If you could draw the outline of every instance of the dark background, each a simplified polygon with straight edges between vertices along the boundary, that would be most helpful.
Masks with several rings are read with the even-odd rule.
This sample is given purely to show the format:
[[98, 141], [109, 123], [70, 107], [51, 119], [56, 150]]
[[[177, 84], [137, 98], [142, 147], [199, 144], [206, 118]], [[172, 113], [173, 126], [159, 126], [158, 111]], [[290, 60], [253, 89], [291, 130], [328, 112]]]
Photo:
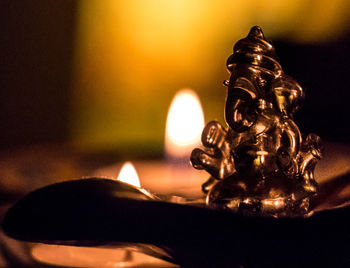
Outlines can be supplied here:
[[331, 43], [314, 45], [301, 45], [278, 41], [274, 42], [276, 49], [285, 72], [293, 77], [299, 82], [306, 92], [306, 98], [302, 107], [296, 114], [296, 120], [302, 132], [306, 133], [315, 132], [325, 140], [340, 141], [349, 141], [349, 132], [350, 128], [349, 119], [350, 111], [349, 113], [350, 82], [349, 78], [350, 72], [349, 62], [350, 58], [350, 32], [347, 32], [339, 39]]
[[31, 144], [35, 143], [64, 141], [67, 137], [68, 131], [69, 104], [73, 49], [76, 17], [76, 1], [54, 0], [56, 1], [0, 1], [0, 122], [1, 126], [0, 141], [0, 149]]
[[[0, 8], [0, 150], [32, 144], [51, 142], [63, 142], [69, 139], [69, 111], [71, 95], [72, 63], [77, 12], [77, 1], [54, 0], [56, 1], [0, 1]], [[349, 64], [350, 60], [350, 30], [335, 41], [312, 45], [296, 44], [289, 41], [279, 40], [274, 40], [274, 44], [285, 72], [295, 78], [303, 87], [306, 91], [306, 100], [301, 110], [297, 113], [296, 120], [303, 132], [308, 133], [312, 132], [316, 133], [326, 140], [341, 141], [349, 141], [349, 110], [350, 84], [349, 80], [350, 70]]]

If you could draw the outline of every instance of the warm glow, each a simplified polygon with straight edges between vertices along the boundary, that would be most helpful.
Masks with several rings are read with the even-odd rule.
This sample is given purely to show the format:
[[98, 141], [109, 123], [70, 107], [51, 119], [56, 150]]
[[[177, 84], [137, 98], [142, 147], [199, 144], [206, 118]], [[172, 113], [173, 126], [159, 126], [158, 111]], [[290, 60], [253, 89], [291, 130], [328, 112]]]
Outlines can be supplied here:
[[168, 156], [179, 158], [189, 156], [192, 149], [200, 143], [201, 133], [204, 127], [204, 117], [202, 108], [198, 97], [194, 91], [187, 89], [185, 89], [178, 92], [173, 99], [169, 109], [166, 126], [165, 149]]
[[122, 167], [117, 179], [118, 180], [132, 185], [140, 188], [141, 186], [139, 178], [135, 168], [132, 164], [131, 162], [126, 162]]
[[233, 43], [246, 36], [253, 24], [261, 26], [268, 40], [284, 40], [291, 39], [295, 42], [329, 42], [347, 33], [349, 26], [349, 14], [350, 0], [319, 0], [315, 1], [295, 0], [251, 0], [224, 1], [202, 0], [90, 0], [77, 1], [75, 47], [73, 62], [72, 87], [71, 137], [84, 149], [111, 150], [119, 151], [133, 146], [146, 145], [155, 150], [159, 149], [164, 136], [164, 118], [169, 107], [165, 104], [170, 95], [170, 90], [181, 87], [185, 84], [196, 88], [201, 96], [210, 96], [201, 100], [205, 108], [208, 118], [218, 119], [223, 123], [222, 112], [225, 90], [219, 83], [228, 77], [224, 62], [232, 52]]
[[56, 267], [87, 267], [92, 268], [97, 267], [101, 268], [122, 267], [177, 267], [177, 266], [157, 258], [149, 256], [135, 250], [131, 247], [129, 251], [127, 247], [117, 248], [107, 248], [85, 247], [81, 247], [57, 245], [35, 244], [31, 251], [31, 254], [36, 261]]

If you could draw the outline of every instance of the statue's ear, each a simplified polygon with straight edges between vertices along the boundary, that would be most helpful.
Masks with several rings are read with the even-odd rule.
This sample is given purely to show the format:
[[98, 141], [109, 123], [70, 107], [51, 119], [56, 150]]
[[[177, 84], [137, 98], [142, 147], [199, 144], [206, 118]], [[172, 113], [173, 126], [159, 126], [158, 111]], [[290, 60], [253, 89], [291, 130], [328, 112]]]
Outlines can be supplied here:
[[285, 108], [287, 113], [291, 116], [298, 110], [302, 103], [304, 99], [304, 92], [301, 86], [291, 77], [286, 75], [282, 75], [282, 76], [275, 79], [272, 84], [272, 90], [274, 95], [274, 101], [278, 108], [283, 104], [279, 103], [278, 99], [284, 97], [287, 104]]

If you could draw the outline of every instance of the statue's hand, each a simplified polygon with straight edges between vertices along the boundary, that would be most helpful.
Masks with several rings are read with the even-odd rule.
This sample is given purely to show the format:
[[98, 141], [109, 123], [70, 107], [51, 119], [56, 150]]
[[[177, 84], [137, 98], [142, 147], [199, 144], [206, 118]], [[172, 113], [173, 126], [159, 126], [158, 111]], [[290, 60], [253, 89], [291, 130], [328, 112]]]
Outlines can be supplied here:
[[197, 148], [192, 151], [191, 158], [191, 162], [193, 166], [197, 169], [204, 169], [216, 179], [222, 179], [227, 177], [233, 174], [235, 170], [234, 166], [234, 162], [233, 158], [231, 154], [231, 144], [227, 137], [227, 132], [217, 121], [212, 121], [207, 124], [202, 133], [202, 142], [205, 148], [204, 150]]

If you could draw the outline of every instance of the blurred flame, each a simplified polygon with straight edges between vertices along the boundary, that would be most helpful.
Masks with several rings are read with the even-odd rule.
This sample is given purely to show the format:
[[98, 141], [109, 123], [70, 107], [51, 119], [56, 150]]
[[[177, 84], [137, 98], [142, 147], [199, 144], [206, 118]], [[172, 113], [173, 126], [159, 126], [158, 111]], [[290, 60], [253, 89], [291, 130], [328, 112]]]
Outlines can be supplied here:
[[127, 183], [140, 188], [141, 186], [138, 174], [137, 173], [135, 168], [131, 162], [125, 162], [121, 169], [121, 170], [118, 176], [117, 180]]
[[194, 91], [187, 89], [179, 91], [175, 96], [170, 106], [167, 118], [166, 127], [165, 146], [166, 154], [176, 158], [180, 158], [188, 156], [193, 148], [200, 143], [201, 133], [204, 127], [204, 116], [200, 101], [197, 95]]

